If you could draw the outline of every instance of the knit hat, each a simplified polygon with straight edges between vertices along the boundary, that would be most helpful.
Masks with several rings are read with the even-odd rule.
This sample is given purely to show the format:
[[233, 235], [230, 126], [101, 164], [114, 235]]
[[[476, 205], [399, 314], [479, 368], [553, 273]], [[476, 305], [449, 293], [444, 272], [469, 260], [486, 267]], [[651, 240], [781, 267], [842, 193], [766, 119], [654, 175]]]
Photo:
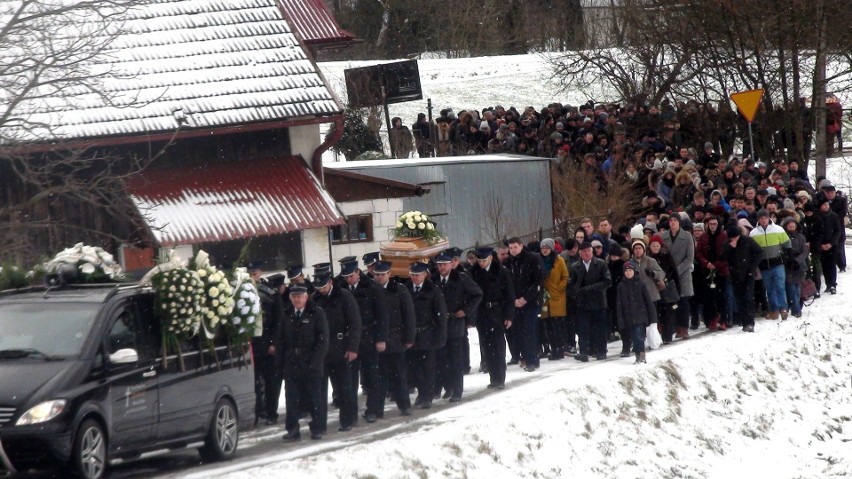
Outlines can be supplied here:
[[738, 220], [738, 226], [745, 228], [749, 231], [753, 229], [753, 225], [745, 218], [742, 218]]
[[702, 223], [695, 223], [693, 226], [693, 231], [697, 230], [701, 230], [703, 233], [705, 230], [705, 225]]
[[638, 268], [634, 261], [630, 260], [631, 261], [626, 261], [623, 265], [623, 270], [625, 271], [629, 269], [634, 271], [634, 273], [638, 273]]
[[824, 179], [819, 184], [819, 189], [831, 190], [831, 191], [835, 190], [835, 188], [831, 181]]
[[550, 249], [553, 250], [555, 249], [555, 241], [551, 238], [546, 238], [541, 241], [540, 246], [541, 248], [545, 247]]
[[741, 236], [741, 232], [739, 227], [734, 225], [733, 225], [729, 227], [728, 227], [726, 231], [728, 238], [735, 238]]
[[488, 122], [484, 120], [480, 123], [479, 129], [482, 130], [490, 130], [490, 126]]
[[608, 255], [611, 256], [616, 256], [620, 257], [623, 253], [623, 250], [621, 246], [617, 244], [611, 244], [609, 248]]
[[633, 240], [631, 244], [631, 251], [636, 247], [634, 246], [641, 245], [644, 251], [646, 248], [646, 246], [643, 240], [639, 239], [635, 239], [637, 240]]
[[640, 239], [644, 238], [644, 228], [642, 224], [637, 224], [633, 226], [630, 230], [630, 236], [631, 240]]
[[769, 217], [770, 215], [768, 211], [764, 209], [762, 209], [757, 212], [757, 217], [758, 219], [762, 217]]
[[557, 132], [553, 132], [552, 134], [551, 132], [550, 139], [553, 140], [561, 140], [563, 139], [563, 135], [561, 133]]
[[657, 159], [656, 159], [653, 164], [653, 169], [656, 170], [663, 169], [663, 164], [661, 160]]
[[593, 248], [597, 247], [601, 247], [604, 245], [598, 240], [594, 240], [590, 242]]
[[649, 246], [651, 242], [652, 243], [656, 242], [660, 244], [661, 246], [664, 243], [662, 238], [659, 234], [655, 234], [650, 237], [649, 242]]
[[707, 149], [713, 149], [713, 144], [711, 142], [707, 142], [704, 144], [704, 148]]
[[646, 229], [652, 231], [653, 234], [656, 234], [658, 231], [657, 225], [653, 223], [646, 223], [644, 227], [644, 229]]
[[786, 197], [783, 201], [783, 206], [785, 209], [789, 209], [791, 210], [795, 209], [795, 204], [792, 199]]

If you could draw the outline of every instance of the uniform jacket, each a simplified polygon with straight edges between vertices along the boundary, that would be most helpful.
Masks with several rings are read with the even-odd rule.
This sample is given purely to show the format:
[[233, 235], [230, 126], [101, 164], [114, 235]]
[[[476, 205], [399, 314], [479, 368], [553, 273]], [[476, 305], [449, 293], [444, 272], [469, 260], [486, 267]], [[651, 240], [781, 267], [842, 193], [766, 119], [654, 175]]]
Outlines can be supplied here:
[[285, 308], [284, 317], [278, 329], [276, 345], [283, 353], [283, 379], [310, 378], [324, 377], [324, 364], [329, 345], [329, 333], [327, 320], [322, 310], [308, 300], [300, 320], [296, 319], [294, 307], [290, 304]]
[[645, 287], [635, 274], [632, 279], [623, 279], [617, 288], [616, 311], [619, 329], [627, 329], [634, 325], [641, 324], [646, 326], [657, 322], [657, 315], [654, 303], [650, 295]]
[[483, 269], [477, 264], [473, 267], [471, 276], [483, 292], [483, 296], [477, 311], [477, 323], [483, 327], [492, 327], [497, 326], [501, 328], [504, 321], [513, 319], [515, 309], [514, 302], [516, 297], [512, 280], [508, 269], [501, 265], [494, 257], [488, 270]]
[[[374, 350], [376, 342], [387, 342], [389, 324], [387, 312], [381, 306], [378, 299], [379, 293], [378, 285], [374, 281], [363, 275], [354, 291], [351, 291], [358, 306], [362, 326], [359, 352], [364, 353]], [[345, 288], [350, 289], [347, 284]]]
[[[469, 318], [475, 318], [477, 308], [483, 296], [483, 292], [473, 279], [467, 274], [452, 270], [448, 276], [446, 286], [442, 283], [440, 274], [434, 274], [433, 283], [442, 291], [446, 305], [448, 315], [447, 324], [447, 338], [456, 339], [464, 337]], [[455, 312], [464, 311], [466, 317], [456, 318]]]
[[327, 296], [317, 292], [312, 295], [312, 301], [317, 307], [321, 308], [325, 315], [328, 323], [329, 333], [329, 346], [326, 359], [328, 363], [345, 361], [345, 352], [359, 352], [361, 329], [361, 321], [358, 306], [351, 292], [333, 285], [331, 291]]
[[385, 351], [389, 353], [401, 353], [406, 351], [406, 344], [414, 344], [416, 332], [414, 306], [411, 295], [405, 285], [395, 281], [389, 281], [386, 287], [378, 286], [380, 300], [389, 318], [389, 331]]
[[415, 342], [413, 348], [421, 350], [440, 349], [446, 344], [447, 334], [447, 307], [441, 290], [427, 278], [421, 286], [419, 292], [415, 293], [413, 284], [410, 280], [406, 283], [406, 287], [411, 294], [414, 307], [416, 330]]
[[736, 248], [732, 247], [728, 241], [725, 245], [720, 256], [728, 262], [730, 270], [730, 277], [734, 285], [745, 283], [749, 278], [753, 278], [756, 269], [763, 259], [763, 249], [751, 238], [747, 236], [740, 236]]
[[[258, 291], [261, 302], [262, 316], [262, 321], [260, 335], [252, 338], [252, 346], [255, 351], [255, 355], [261, 354], [265, 355], [269, 347], [275, 344], [278, 327], [283, 318], [285, 304], [281, 296], [278, 291], [261, 282], [257, 284]], [[279, 367], [283, 358], [279, 351], [276, 351], [276, 363]]]
[[505, 266], [509, 270], [513, 283], [516, 299], [524, 297], [528, 304], [535, 305], [540, 304], [541, 292], [541, 288], [543, 277], [541, 259], [539, 255], [529, 251], [524, 248], [517, 256], [507, 256]]
[[596, 310], [602, 310], [607, 308], [606, 291], [611, 283], [611, 279], [609, 269], [605, 261], [599, 258], [593, 257], [587, 273], [583, 260], [572, 263], [570, 270], [570, 281], [568, 286], [572, 299], [579, 309]]
[[567, 314], [567, 307], [566, 290], [568, 283], [569, 276], [568, 269], [562, 257], [554, 251], [550, 254], [556, 257], [549, 275], [544, 279], [543, 286], [547, 294], [547, 299], [544, 303], [548, 311], [542, 310], [542, 318], [555, 317], [565, 317]]
[[679, 284], [679, 292], [681, 296], [689, 297], [694, 295], [692, 280], [692, 271], [694, 267], [695, 246], [695, 242], [691, 234], [685, 230], [681, 229], [673, 239], [670, 231], [663, 232], [661, 236], [676, 266]]

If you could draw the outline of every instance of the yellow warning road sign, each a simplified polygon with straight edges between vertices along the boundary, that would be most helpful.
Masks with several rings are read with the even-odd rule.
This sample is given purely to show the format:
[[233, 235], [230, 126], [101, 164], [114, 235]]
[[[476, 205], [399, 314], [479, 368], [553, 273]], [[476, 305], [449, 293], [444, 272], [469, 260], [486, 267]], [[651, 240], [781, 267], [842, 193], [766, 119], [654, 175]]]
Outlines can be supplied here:
[[752, 123], [764, 94], [764, 89], [757, 89], [753, 90], [745, 91], [730, 94], [730, 99], [736, 104], [739, 110], [748, 122]]

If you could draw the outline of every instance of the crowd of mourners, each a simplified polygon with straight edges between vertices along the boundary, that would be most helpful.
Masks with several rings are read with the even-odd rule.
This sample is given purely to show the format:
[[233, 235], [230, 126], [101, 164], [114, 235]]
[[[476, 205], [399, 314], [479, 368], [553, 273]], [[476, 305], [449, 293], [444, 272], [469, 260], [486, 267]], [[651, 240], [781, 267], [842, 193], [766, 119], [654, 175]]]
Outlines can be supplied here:
[[[392, 277], [392, 263], [377, 252], [342, 259], [336, 276], [328, 263], [314, 265], [311, 281], [300, 266], [259, 281], [264, 305], [264, 330], [254, 343], [258, 389], [257, 416], [275, 424], [282, 378], [286, 402], [285, 441], [300, 440], [299, 419], [310, 414], [310, 437], [320, 440], [326, 432], [329, 385], [339, 414], [339, 431], [349, 431], [362, 418], [369, 424], [382, 418], [389, 398], [405, 417], [415, 408], [429, 409], [441, 397], [454, 404], [463, 400], [464, 376], [472, 370], [468, 329], [477, 328], [481, 371], [490, 375], [489, 389], [504, 389], [507, 366], [519, 365], [527, 372], [537, 371], [543, 358], [556, 361], [569, 357], [582, 362], [608, 359], [610, 342], [621, 341], [619, 356], [645, 362], [647, 333], [659, 336], [660, 346], [687, 339], [695, 330], [754, 332], [756, 317], [780, 321], [801, 317], [804, 301], [837, 292], [837, 273], [845, 271], [845, 220], [848, 214], [848, 199], [825, 177], [812, 182], [800, 162], [777, 159], [762, 161], [726, 154], [718, 130], [699, 133], [705, 137], [657, 136], [649, 117], [671, 122], [653, 108], [633, 121], [616, 122], [604, 111], [589, 105], [580, 116], [538, 118], [538, 125], [554, 129], [546, 138], [526, 141], [529, 114], [499, 125], [487, 110], [478, 128], [469, 117], [460, 118], [454, 141], [464, 147], [492, 148], [492, 141], [514, 142], [512, 148], [545, 152], [579, 151], [583, 162], [601, 171], [600, 181], [611, 181], [612, 175], [627, 175], [642, 200], [630, 222], [614, 226], [608, 218], [584, 218], [571, 236], [546, 238], [528, 243], [514, 237], [496, 246], [471, 249], [448, 248], [427, 263], [411, 263], [407, 278]], [[358, 386], [366, 396], [366, 406], [359, 416]], [[687, 146], [710, 136], [699, 153]], [[486, 140], [479, 132], [496, 129], [497, 137]], [[510, 125], [522, 124], [519, 137]], [[260, 280], [260, 269], [251, 269]]]

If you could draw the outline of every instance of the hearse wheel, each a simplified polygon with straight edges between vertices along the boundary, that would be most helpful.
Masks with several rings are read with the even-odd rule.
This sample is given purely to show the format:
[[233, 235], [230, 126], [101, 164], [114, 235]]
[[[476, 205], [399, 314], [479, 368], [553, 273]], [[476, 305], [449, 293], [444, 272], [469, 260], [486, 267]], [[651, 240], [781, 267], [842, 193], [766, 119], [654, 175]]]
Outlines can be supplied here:
[[100, 424], [96, 420], [88, 419], [79, 426], [75, 439], [72, 458], [72, 470], [77, 477], [85, 479], [99, 479], [104, 477], [107, 463], [107, 438]]
[[206, 461], [214, 461], [229, 460], [235, 455], [238, 445], [239, 433], [238, 420], [236, 410], [231, 401], [223, 398], [218, 401], [215, 407], [205, 444], [199, 451], [202, 457]]

